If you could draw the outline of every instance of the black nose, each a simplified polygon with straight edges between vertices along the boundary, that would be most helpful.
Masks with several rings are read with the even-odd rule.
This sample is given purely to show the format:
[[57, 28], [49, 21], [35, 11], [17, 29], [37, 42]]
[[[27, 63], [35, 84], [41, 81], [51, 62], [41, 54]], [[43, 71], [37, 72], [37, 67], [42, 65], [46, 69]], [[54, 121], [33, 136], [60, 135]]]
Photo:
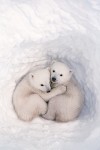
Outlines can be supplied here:
[[51, 91], [49, 90], [46, 92], [49, 93]]
[[54, 77], [52, 77], [52, 81], [55, 82], [56, 80], [56, 78]]

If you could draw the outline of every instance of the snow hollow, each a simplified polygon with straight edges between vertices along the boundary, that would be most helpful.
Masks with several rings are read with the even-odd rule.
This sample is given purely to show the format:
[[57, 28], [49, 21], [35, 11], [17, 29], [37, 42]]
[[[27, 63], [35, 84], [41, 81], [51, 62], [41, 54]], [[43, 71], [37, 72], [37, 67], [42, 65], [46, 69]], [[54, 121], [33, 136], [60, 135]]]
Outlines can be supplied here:
[[[100, 87], [100, 2], [97, 0], [75, 0], [32, 0], [0, 0], [0, 113], [0, 149], [3, 150], [49, 150], [67, 150], [65, 149], [72, 150], [76, 149], [79, 150], [99, 150], [100, 148]], [[68, 64], [73, 69], [75, 76], [80, 84], [84, 92], [85, 96], [85, 104], [82, 112], [80, 116], [76, 121], [67, 123], [57, 123], [37, 118], [31, 122], [27, 123], [20, 121], [17, 117], [13, 109], [12, 104], [12, 94], [15, 86], [19, 79], [29, 70], [34, 67], [43, 66], [49, 64], [52, 58], [53, 59], [57, 58]]]

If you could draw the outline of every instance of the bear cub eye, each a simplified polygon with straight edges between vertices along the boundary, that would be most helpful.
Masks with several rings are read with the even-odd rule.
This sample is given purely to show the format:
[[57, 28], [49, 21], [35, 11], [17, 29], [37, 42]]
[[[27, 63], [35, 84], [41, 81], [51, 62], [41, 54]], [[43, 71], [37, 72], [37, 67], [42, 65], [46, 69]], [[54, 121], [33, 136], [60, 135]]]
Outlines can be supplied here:
[[42, 83], [41, 86], [44, 86]]
[[55, 70], [52, 71], [55, 72]]
[[60, 76], [63, 76], [63, 74], [60, 74]]

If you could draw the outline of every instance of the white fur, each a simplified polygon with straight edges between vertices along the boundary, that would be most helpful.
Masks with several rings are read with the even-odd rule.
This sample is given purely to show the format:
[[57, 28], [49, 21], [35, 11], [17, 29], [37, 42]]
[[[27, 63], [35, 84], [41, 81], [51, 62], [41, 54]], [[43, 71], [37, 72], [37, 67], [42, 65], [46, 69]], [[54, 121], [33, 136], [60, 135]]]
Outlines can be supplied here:
[[[67, 89], [67, 91], [65, 93], [58, 96], [56, 96], [50, 100], [48, 106], [48, 110], [46, 114], [42, 116], [46, 119], [50, 120], [54, 120], [62, 122], [65, 122], [73, 120], [77, 117], [78, 117], [81, 111], [83, 105], [84, 99], [80, 89], [76, 81], [72, 79], [72, 72], [69, 68], [69, 67], [64, 64], [60, 62], [54, 62], [51, 67], [51, 80], [52, 82], [52, 77], [54, 77], [56, 78], [56, 82], [54, 83], [52, 83], [52, 87], [56, 87], [61, 84], [66, 85]], [[62, 76], [59, 75], [63, 74], [62, 75]], [[54, 71], [56, 72], [53, 72]]]
[[[16, 87], [13, 94], [13, 105], [15, 110], [17, 114], [20, 119], [25, 121], [29, 121], [36, 117], [37, 116], [45, 114], [47, 110], [47, 105], [45, 101], [46, 101], [57, 95], [62, 93], [65, 92], [66, 88], [64, 86], [56, 88], [56, 89], [51, 91], [50, 93], [45, 93], [51, 89], [50, 86], [50, 73], [49, 69], [40, 69], [42, 70], [33, 71], [27, 74], [19, 83]], [[40, 85], [43, 84], [43, 86]]]

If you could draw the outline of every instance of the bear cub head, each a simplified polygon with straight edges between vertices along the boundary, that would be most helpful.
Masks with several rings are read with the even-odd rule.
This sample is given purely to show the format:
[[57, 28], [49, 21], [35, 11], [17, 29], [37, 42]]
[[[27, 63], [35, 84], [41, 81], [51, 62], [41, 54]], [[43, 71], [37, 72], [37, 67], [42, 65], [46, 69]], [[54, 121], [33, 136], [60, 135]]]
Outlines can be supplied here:
[[51, 90], [50, 83], [50, 69], [48, 68], [44, 69], [43, 69], [35, 71], [29, 73], [29, 79], [30, 85], [34, 88], [38, 90], [40, 90], [44, 92], [49, 92]]
[[66, 85], [70, 80], [72, 75], [72, 71], [68, 66], [61, 62], [53, 61], [51, 67], [51, 80], [52, 84], [53, 84], [62, 85], [60, 84]]

